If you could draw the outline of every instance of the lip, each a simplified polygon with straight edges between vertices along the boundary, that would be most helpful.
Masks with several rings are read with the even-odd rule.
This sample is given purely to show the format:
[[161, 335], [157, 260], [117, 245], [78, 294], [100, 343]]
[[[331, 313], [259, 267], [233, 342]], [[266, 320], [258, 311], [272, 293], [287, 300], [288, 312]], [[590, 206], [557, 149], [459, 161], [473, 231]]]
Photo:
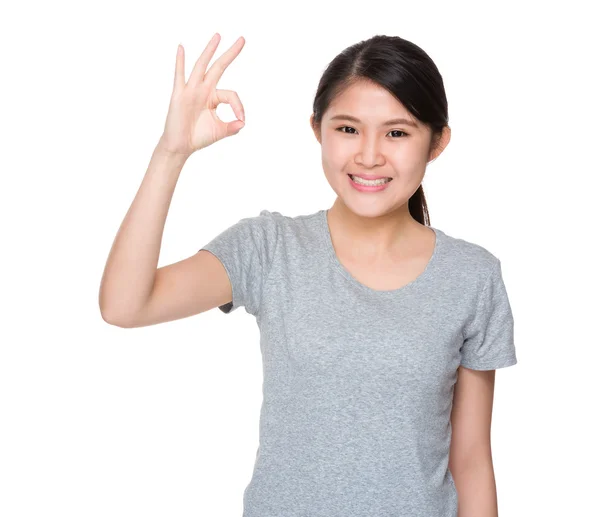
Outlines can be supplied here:
[[367, 180], [375, 180], [385, 178], [389, 178], [391, 177], [380, 176], [376, 176], [361, 174], [352, 174], [352, 176], [360, 177], [361, 178]]
[[351, 176], [352, 175], [348, 174], [348, 181], [351, 186], [355, 189], [360, 192], [367, 193], [373, 193], [383, 191], [390, 187], [391, 181], [383, 183], [384, 184], [378, 185], [370, 186], [359, 184], [352, 180]]

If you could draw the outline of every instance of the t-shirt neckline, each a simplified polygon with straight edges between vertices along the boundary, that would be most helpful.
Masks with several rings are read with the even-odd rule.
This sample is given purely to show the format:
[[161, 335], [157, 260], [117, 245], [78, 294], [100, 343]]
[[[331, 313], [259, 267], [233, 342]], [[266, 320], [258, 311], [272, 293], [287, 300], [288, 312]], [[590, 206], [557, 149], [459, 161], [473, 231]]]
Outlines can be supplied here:
[[443, 231], [432, 226], [429, 226], [434, 232], [436, 236], [434, 248], [433, 252], [424, 270], [415, 279], [401, 287], [390, 290], [376, 290], [358, 281], [345, 267], [338, 258], [334, 248], [327, 218], [328, 209], [323, 209], [319, 211], [320, 233], [323, 238], [325, 249], [331, 263], [337, 271], [341, 273], [346, 279], [362, 291], [370, 293], [376, 296], [385, 297], [396, 296], [417, 287], [428, 279], [432, 274], [439, 257], [443, 241], [444, 235]]

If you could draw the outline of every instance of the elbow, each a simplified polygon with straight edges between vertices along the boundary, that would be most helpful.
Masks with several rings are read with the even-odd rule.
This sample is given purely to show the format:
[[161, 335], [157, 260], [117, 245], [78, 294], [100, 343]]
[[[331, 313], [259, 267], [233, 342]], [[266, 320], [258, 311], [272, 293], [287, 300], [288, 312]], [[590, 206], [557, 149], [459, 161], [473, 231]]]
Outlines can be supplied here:
[[131, 323], [124, 318], [114, 314], [110, 313], [108, 310], [100, 308], [100, 313], [103, 321], [110, 325], [115, 326], [121, 328], [130, 328], [132, 327]]

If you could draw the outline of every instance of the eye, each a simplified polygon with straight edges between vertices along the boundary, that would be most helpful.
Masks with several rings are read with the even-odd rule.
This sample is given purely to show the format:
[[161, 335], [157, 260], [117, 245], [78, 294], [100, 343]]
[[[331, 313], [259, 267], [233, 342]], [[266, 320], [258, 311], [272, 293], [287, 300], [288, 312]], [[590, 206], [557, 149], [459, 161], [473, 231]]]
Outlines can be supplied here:
[[[354, 128], [347, 126], [343, 126], [338, 128], [335, 130], [342, 132], [342, 133], [346, 133], [348, 132], [342, 130], [346, 129], [350, 129], [354, 130]], [[341, 130], [343, 131], [340, 131]]]
[[[349, 129], [353, 131], [357, 131], [355, 129], [349, 126], [342, 126], [338, 128], [336, 128], [336, 131], [339, 131], [343, 133], [349, 134], [353, 134], [354, 133], [349, 133], [346, 131], [342, 131], [345, 129]], [[393, 130], [389, 132], [392, 133], [400, 133], [405, 136], [409, 135], [403, 131], [399, 130]], [[398, 138], [401, 136], [398, 136], [394, 138]]]

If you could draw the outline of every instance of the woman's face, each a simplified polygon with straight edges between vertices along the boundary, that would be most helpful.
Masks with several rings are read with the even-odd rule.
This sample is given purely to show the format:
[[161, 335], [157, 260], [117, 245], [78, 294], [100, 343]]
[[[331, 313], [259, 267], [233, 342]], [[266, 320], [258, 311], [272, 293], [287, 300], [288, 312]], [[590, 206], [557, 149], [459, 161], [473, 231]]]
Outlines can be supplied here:
[[[431, 133], [430, 129], [414, 118], [402, 104], [385, 89], [371, 82], [361, 81], [349, 87], [333, 101], [323, 116], [320, 130], [314, 131], [322, 147], [322, 163], [327, 180], [338, 196], [356, 215], [377, 216], [404, 208], [408, 212], [407, 202], [421, 184], [427, 163], [438, 156], [448, 142], [442, 141], [437, 152], [429, 152]], [[366, 192], [354, 187], [349, 174], [393, 178], [383, 190]], [[444, 134], [449, 140], [449, 129]]]

